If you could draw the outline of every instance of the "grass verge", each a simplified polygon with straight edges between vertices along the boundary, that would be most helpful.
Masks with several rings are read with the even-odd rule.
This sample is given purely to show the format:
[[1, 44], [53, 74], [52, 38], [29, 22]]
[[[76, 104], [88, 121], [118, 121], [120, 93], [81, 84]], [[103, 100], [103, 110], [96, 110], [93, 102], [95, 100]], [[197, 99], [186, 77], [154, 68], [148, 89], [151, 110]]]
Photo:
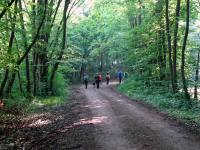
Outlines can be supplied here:
[[139, 101], [142, 101], [158, 109], [163, 112], [167, 113], [169, 116], [177, 119], [182, 121], [186, 126], [193, 127], [190, 129], [194, 129], [199, 132], [200, 132], [200, 102], [193, 100], [193, 104], [192, 108], [188, 109], [187, 102], [183, 97], [181, 94], [175, 96], [171, 94], [167, 88], [156, 86], [146, 87], [144, 83], [138, 79], [136, 78], [130, 78], [121, 85], [117, 87], [118, 90], [126, 95], [131, 98], [136, 99]]

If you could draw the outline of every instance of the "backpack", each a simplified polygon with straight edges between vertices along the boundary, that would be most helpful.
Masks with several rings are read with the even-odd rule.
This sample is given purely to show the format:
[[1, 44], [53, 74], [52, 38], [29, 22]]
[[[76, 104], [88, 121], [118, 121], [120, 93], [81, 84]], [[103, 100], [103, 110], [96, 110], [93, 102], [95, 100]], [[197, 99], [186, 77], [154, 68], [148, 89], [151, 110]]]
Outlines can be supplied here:
[[110, 75], [106, 75], [106, 79], [110, 79]]
[[88, 79], [88, 75], [84, 75], [83, 79], [85, 80], [83, 81], [87, 81]]

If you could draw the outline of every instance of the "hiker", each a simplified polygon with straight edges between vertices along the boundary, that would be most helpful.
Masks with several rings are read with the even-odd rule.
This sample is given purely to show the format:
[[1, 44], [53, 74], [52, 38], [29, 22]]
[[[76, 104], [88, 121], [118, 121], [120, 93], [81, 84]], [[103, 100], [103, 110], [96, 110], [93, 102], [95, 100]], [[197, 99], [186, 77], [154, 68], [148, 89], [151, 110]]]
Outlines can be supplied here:
[[102, 84], [102, 77], [101, 73], [98, 74], [99, 78], [99, 84], [103, 85]]
[[4, 105], [5, 105], [3, 100], [0, 100], [0, 109], [3, 109]]
[[88, 82], [88, 77], [87, 73], [84, 73], [83, 79], [84, 81], [85, 87], [87, 90]]
[[107, 72], [106, 77], [106, 82], [108, 86], [110, 80], [110, 76], [109, 72]]
[[95, 79], [97, 87], [98, 89], [99, 87], [100, 82], [100, 78], [99, 74], [96, 74]]
[[121, 84], [123, 76], [123, 73], [120, 69], [118, 72], [119, 84]]

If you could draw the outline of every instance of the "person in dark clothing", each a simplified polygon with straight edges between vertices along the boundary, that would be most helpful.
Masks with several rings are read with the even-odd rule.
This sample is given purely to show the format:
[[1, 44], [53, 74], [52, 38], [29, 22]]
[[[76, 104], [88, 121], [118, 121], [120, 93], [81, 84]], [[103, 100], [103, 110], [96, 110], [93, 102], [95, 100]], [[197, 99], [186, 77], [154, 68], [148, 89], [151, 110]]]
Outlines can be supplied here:
[[99, 74], [96, 74], [95, 79], [97, 87], [98, 89], [99, 87], [100, 82], [100, 78]]
[[85, 86], [86, 90], [88, 86], [88, 78], [89, 78], [87, 74], [88, 73], [84, 73], [83, 79], [84, 81]]
[[118, 72], [119, 83], [121, 84], [123, 76], [123, 73], [120, 69]]
[[106, 78], [106, 82], [108, 86], [110, 79], [110, 75], [107, 71]]

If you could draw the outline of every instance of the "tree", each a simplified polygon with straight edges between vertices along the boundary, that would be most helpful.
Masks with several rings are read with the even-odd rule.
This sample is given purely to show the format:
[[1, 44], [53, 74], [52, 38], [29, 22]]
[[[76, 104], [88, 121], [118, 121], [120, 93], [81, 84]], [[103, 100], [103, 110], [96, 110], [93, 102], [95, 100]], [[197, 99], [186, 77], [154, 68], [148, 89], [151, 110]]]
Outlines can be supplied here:
[[185, 97], [189, 100], [190, 100], [190, 96], [188, 91], [187, 86], [185, 75], [185, 53], [187, 42], [189, 30], [189, 26], [190, 12], [190, 1], [188, 0], [186, 0], [186, 25], [184, 38], [183, 42], [182, 51], [181, 68], [181, 73], [183, 85], [183, 89], [185, 93]]

